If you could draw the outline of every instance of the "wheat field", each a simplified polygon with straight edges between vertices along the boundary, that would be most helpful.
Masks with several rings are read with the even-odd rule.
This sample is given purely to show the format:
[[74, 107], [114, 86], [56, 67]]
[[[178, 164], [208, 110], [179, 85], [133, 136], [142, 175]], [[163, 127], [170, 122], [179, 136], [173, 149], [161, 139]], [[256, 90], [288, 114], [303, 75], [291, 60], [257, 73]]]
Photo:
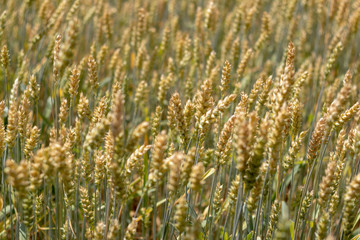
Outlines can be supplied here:
[[360, 104], [359, 100], [360, 80], [360, 0], [62, 0], [0, 0], [0, 142], [1, 172], [0, 205], [0, 239], [92, 239], [96, 240], [115, 239], [241, 240], [360, 239]]

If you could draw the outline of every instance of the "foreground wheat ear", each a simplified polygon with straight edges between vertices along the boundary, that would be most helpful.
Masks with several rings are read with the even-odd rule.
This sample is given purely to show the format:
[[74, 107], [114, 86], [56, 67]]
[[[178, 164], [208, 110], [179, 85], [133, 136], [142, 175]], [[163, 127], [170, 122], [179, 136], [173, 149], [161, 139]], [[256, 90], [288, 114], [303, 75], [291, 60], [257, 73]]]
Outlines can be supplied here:
[[0, 2], [0, 156], [1, 160], [0, 217], [0, 239], [181, 239], [185, 240], [214, 239], [293, 239], [360, 239], [360, 103], [359, 98], [360, 76], [360, 0], [255, 0], [131, 0], [26, 0], [9, 0]]

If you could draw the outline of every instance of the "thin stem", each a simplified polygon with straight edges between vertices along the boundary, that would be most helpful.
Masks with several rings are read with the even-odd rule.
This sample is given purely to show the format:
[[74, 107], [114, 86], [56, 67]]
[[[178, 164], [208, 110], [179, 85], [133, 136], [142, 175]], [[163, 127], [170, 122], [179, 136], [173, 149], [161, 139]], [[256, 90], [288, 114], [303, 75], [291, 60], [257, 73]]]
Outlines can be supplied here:
[[154, 238], [155, 240], [156, 238], [156, 231], [157, 227], [156, 225], [157, 209], [158, 193], [159, 187], [157, 182], [156, 184], [156, 188], [154, 189], [156, 189], [154, 194], [155, 194], [154, 198], [153, 209], [153, 223], [152, 230]]

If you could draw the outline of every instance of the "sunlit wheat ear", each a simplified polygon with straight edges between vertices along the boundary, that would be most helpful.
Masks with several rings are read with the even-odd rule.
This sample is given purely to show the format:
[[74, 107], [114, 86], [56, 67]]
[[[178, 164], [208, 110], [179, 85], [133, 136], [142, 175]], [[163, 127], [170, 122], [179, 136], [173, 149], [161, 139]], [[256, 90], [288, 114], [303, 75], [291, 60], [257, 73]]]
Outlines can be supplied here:
[[173, 122], [172, 123], [170, 127], [174, 132], [174, 127], [176, 126], [178, 130], [181, 135], [181, 140], [183, 144], [187, 143], [188, 139], [187, 129], [184, 127], [186, 126], [184, 117], [183, 112], [183, 110], [180, 98], [178, 93], [174, 93], [170, 99], [169, 104], [168, 114], [168, 118], [169, 122]]
[[268, 230], [266, 235], [266, 239], [271, 239], [273, 234], [274, 233], [278, 222], [281, 209], [280, 204], [277, 202], [275, 202], [272, 206]]
[[236, 203], [238, 190], [240, 181], [240, 175], [236, 175], [234, 179], [232, 180], [229, 191], [228, 196], [229, 200], [229, 204], [230, 208], [232, 206]]
[[270, 30], [269, 25], [270, 17], [268, 13], [264, 12], [262, 18], [262, 22], [261, 33], [257, 41], [256, 41], [254, 49], [257, 51], [258, 51], [262, 48], [264, 44], [269, 38]]
[[236, 120], [234, 128], [234, 146], [236, 147], [237, 155], [236, 161], [237, 165], [236, 166], [239, 171], [240, 171], [243, 175], [245, 171], [247, 166], [250, 154], [249, 148], [248, 146], [249, 138], [248, 140], [249, 129], [248, 122], [246, 118], [244, 117], [244, 113], [240, 114], [242, 115], [236, 115]]
[[259, 176], [255, 182], [254, 186], [251, 190], [249, 196], [247, 200], [247, 207], [250, 212], [252, 212], [256, 209], [258, 200], [259, 200], [262, 189], [265, 179], [266, 172], [268, 167], [268, 164], [264, 162], [260, 168]]
[[318, 239], [326, 239], [327, 235], [328, 235], [329, 221], [329, 214], [328, 212], [324, 212], [321, 217], [318, 225], [316, 234]]
[[105, 115], [108, 111], [108, 104], [107, 106], [108, 98], [105, 96], [100, 99], [100, 100], [92, 115], [90, 124], [89, 129], [92, 129], [94, 126], [96, 124], [102, 121], [102, 120], [105, 116]]
[[216, 151], [217, 157], [217, 164], [221, 165], [225, 165], [227, 163], [228, 157], [228, 153], [226, 153], [226, 146], [229, 144], [231, 147], [232, 142], [230, 138], [232, 133], [234, 124], [236, 117], [234, 116], [232, 116], [225, 124], [220, 134], [219, 140], [217, 144], [217, 153]]
[[[241, 80], [244, 74], [250, 58], [251, 58], [253, 54], [253, 50], [251, 48], [247, 50], [246, 53], [241, 60], [238, 67], [237, 68], [237, 76], [238, 82]], [[239, 89], [240, 87], [240, 83], [239, 82], [237, 88]]]
[[336, 214], [339, 207], [339, 196], [336, 192], [335, 194], [333, 194], [330, 200], [329, 207], [329, 211], [330, 217], [336, 216], [334, 215]]
[[331, 53], [331, 55], [329, 57], [323, 73], [323, 79], [325, 80], [329, 80], [327, 79], [333, 67], [335, 62], [338, 57], [339, 53], [343, 50], [343, 45], [341, 41], [339, 41]]
[[68, 21], [72, 21], [70, 20], [73, 19], [74, 15], [76, 15], [77, 11], [78, 11], [80, 6], [80, 2], [79, 0], [75, 0], [69, 10], [66, 16], [66, 20]]
[[214, 209], [216, 217], [219, 218], [221, 215], [221, 211], [220, 213], [221, 207], [224, 201], [223, 196], [222, 190], [223, 192], [223, 185], [219, 185], [221, 184], [219, 182], [216, 187], [214, 199]]
[[[264, 155], [265, 150], [265, 146], [269, 129], [269, 123], [270, 122], [265, 119], [263, 119], [258, 130], [256, 127], [258, 119], [255, 117], [257, 117], [254, 113], [253, 116], [251, 123], [253, 130], [250, 132], [253, 132], [254, 136], [253, 137], [255, 140], [250, 156], [247, 166], [245, 174], [246, 187], [249, 191], [252, 188], [258, 176], [262, 162], [262, 159]], [[255, 134], [256, 132], [256, 138], [255, 136], [254, 132]]]
[[360, 193], [360, 175], [357, 175], [350, 183], [350, 184], [347, 188], [346, 193], [344, 197], [344, 207], [343, 211], [344, 211], [343, 229], [345, 236], [349, 236], [351, 232], [354, 222], [355, 218], [355, 214], [354, 213], [358, 210], [358, 206], [356, 202], [359, 197]]
[[40, 186], [43, 179], [43, 178], [47, 179], [47, 176], [45, 175], [48, 171], [47, 170], [50, 166], [49, 167], [47, 163], [50, 156], [49, 155], [49, 149], [47, 148], [41, 148], [43, 149], [39, 149], [33, 157], [31, 164], [30, 177], [30, 188], [31, 190], [35, 190]]
[[93, 230], [94, 226], [94, 214], [93, 210], [94, 208], [92, 200], [92, 198], [89, 194], [87, 189], [83, 187], [81, 187], [80, 190], [81, 201], [81, 205], [82, 205], [85, 217], [88, 223], [91, 227]]
[[347, 102], [352, 85], [351, 83], [352, 75], [350, 71], [346, 71], [348, 72], [344, 75], [343, 86], [340, 91], [337, 95], [335, 99], [331, 104], [328, 110], [327, 115], [327, 121], [329, 125], [335, 122], [339, 119], [340, 115], [340, 113], [344, 107], [345, 103]]
[[57, 84], [59, 80], [60, 68], [60, 60], [59, 53], [60, 55], [61, 44], [62, 36], [59, 34], [58, 33], [55, 37], [55, 42], [53, 56], [53, 71], [54, 83]]
[[[352, 131], [350, 131], [348, 135], [346, 132], [346, 129], [344, 128], [342, 129], [341, 129], [338, 135], [338, 137], [336, 141], [336, 147], [334, 157], [337, 158], [339, 158], [343, 153], [345, 149], [346, 152], [346, 148], [349, 147], [346, 145], [350, 137], [351, 139], [352, 135]], [[345, 138], [348, 137], [348, 139]]]
[[[243, 50], [245, 51], [245, 47], [244, 49], [242, 49], [241, 48], [240, 43], [240, 39], [239, 37], [234, 40], [231, 47], [231, 53], [230, 58], [235, 67], [237, 63], [238, 64], [240, 56], [240, 54], [241, 50]], [[233, 38], [230, 33], [231, 38]]]
[[136, 219], [132, 219], [131, 223], [128, 226], [126, 230], [124, 239], [129, 240], [134, 240], [136, 239], [135, 236], [138, 224], [138, 220]]
[[102, 222], [98, 222], [96, 225], [94, 235], [94, 239], [99, 240], [103, 239], [104, 238], [105, 224]]
[[229, 108], [232, 102], [236, 99], [237, 95], [235, 94], [230, 94], [223, 99], [218, 101], [217, 105], [216, 106], [212, 111], [211, 114], [211, 118], [214, 119], [218, 118], [220, 115], [221, 114], [225, 112], [225, 110]]
[[303, 71], [301, 75], [296, 78], [294, 86], [293, 95], [293, 99], [295, 99], [299, 97], [300, 93], [302, 93], [304, 89], [304, 86], [311, 76], [311, 71], [309, 74], [309, 71]]
[[23, 198], [22, 204], [23, 218], [23, 222], [27, 228], [29, 228], [33, 225], [34, 221], [33, 208], [33, 196], [29, 191], [24, 199]]
[[59, 124], [62, 125], [67, 120], [69, 112], [69, 108], [68, 101], [65, 99], [64, 98], [61, 102], [59, 117]]
[[149, 91], [149, 89], [148, 85], [146, 81], [141, 81], [138, 85], [136, 92], [136, 93], [135, 97], [134, 102], [140, 106], [144, 104], [145, 104], [145, 100], [147, 99], [147, 95]]
[[69, 21], [69, 25], [67, 28], [65, 37], [66, 37], [63, 45], [60, 51], [59, 56], [59, 70], [63, 72], [65, 68], [69, 65], [72, 60], [74, 56], [74, 50], [76, 46], [78, 34], [79, 34], [79, 22], [77, 18], [73, 18], [73, 19]]
[[196, 148], [194, 147], [192, 147], [188, 152], [185, 157], [182, 163], [181, 168], [181, 174], [180, 176], [181, 182], [183, 185], [187, 185], [191, 174], [193, 165], [195, 161]]
[[38, 102], [39, 98], [40, 90], [40, 86], [37, 82], [37, 80], [35, 76], [33, 74], [30, 78], [29, 83], [30, 87], [30, 91], [31, 97], [35, 104]]
[[101, 182], [105, 177], [105, 158], [103, 154], [104, 153], [100, 151], [96, 151], [95, 154], [95, 166], [94, 170], [95, 180], [95, 184], [99, 185]]
[[191, 100], [188, 100], [185, 105], [184, 110], [183, 112], [185, 125], [184, 128], [188, 131], [190, 130], [192, 123], [195, 111], [195, 107]]
[[1, 50], [1, 64], [4, 69], [7, 69], [9, 65], [10, 57], [9, 52], [7, 46], [8, 45], [4, 45]]
[[168, 26], [166, 27], [165, 28], [163, 32], [161, 43], [159, 49], [159, 51], [160, 53], [164, 53], [167, 49], [169, 46], [170, 38], [169, 40], [171, 31], [169, 27]]
[[[72, 98], [74, 98], [78, 93], [79, 84], [80, 78], [79, 80], [80, 75], [80, 71], [78, 69], [76, 65], [72, 70], [71, 73], [69, 85], [69, 92]], [[73, 105], [72, 101], [71, 102]]]
[[359, 112], [360, 108], [360, 105], [357, 101], [351, 108], [347, 110], [343, 113], [341, 114], [339, 118], [334, 124], [334, 128], [338, 130], [348, 122], [353, 116]]
[[9, 148], [11, 148], [15, 145], [15, 141], [17, 136], [18, 130], [17, 126], [18, 120], [18, 101], [15, 100], [17, 99], [13, 99], [10, 105], [10, 107], [8, 115], [8, 123], [6, 133], [6, 143], [7, 143]]
[[80, 96], [79, 102], [77, 106], [77, 112], [80, 119], [81, 120], [83, 120], [85, 118], [89, 118], [91, 113], [90, 112], [89, 106], [89, 102], [88, 98], [81, 93]]
[[168, 185], [170, 198], [171, 197], [172, 197], [176, 194], [177, 190], [180, 185], [180, 172], [179, 170], [182, 162], [184, 158], [184, 154], [179, 152], [171, 156], [170, 157], [168, 160], [164, 160], [167, 161], [171, 161], [169, 162], [170, 166], [170, 172]]
[[300, 150], [302, 144], [308, 132], [309, 131], [304, 131], [300, 133], [293, 142], [292, 142], [287, 154], [286, 155], [283, 162], [283, 167], [285, 171], [292, 168], [293, 167], [293, 163], [296, 157], [296, 156]]
[[97, 63], [93, 56], [91, 54], [88, 59], [88, 69], [89, 83], [94, 92], [95, 91], [96, 91], [99, 85], [98, 81], [97, 68]]
[[113, 219], [113, 221], [112, 219], [110, 225], [107, 235], [108, 233], [107, 238], [108, 240], [113, 239], [117, 237], [119, 233], [120, 227], [119, 223], [117, 219]]
[[250, 93], [249, 98], [248, 105], [249, 103], [249, 109], [251, 109], [251, 107], [256, 100], [256, 97], [257, 99], [259, 93], [262, 89], [264, 84], [265, 78], [265, 77], [262, 73], [259, 78], [258, 78], [253, 86]]
[[115, 138], [119, 136], [123, 131], [123, 106], [124, 102], [122, 93], [119, 91], [116, 95], [113, 101], [113, 103], [111, 115], [111, 128], [112, 136]]
[[155, 114], [154, 112], [152, 119], [151, 128], [152, 137], [155, 138], [155, 137], [158, 133], [161, 119], [162, 109], [160, 106], [157, 106], [155, 110]]
[[27, 138], [25, 143], [24, 152], [25, 156], [30, 157], [30, 156], [35, 148], [38, 142], [38, 139], [40, 135], [40, 130], [37, 128], [39, 127], [34, 126], [30, 131]]
[[331, 195], [331, 183], [332, 185], [335, 177], [336, 165], [335, 159], [334, 161], [333, 157], [333, 153], [330, 157], [328, 165], [325, 172], [325, 176], [323, 176], [322, 180], [319, 186], [320, 187], [319, 196], [319, 204], [323, 207], [325, 207], [325, 204], [327, 204]]
[[226, 60], [224, 64], [224, 66], [222, 72], [221, 85], [220, 90], [221, 88], [222, 95], [225, 95], [226, 90], [229, 88], [230, 80], [231, 67], [230, 63]]
[[295, 80], [294, 77], [295, 69], [294, 65], [295, 57], [295, 47], [293, 43], [289, 42], [288, 46], [287, 51], [286, 61], [284, 70], [280, 77], [280, 81], [279, 84], [280, 84], [276, 90], [276, 94], [274, 94], [274, 100], [273, 98], [274, 105], [271, 109], [273, 113], [274, 116], [279, 113], [281, 108], [282, 108], [284, 103], [289, 99], [290, 95], [291, 89], [293, 86]]
[[98, 59], [99, 65], [100, 67], [103, 66], [107, 57], [109, 49], [107, 45], [105, 44], [103, 45], [102, 45], [97, 55], [96, 59]]
[[151, 175], [151, 179], [154, 183], [162, 180], [163, 175], [165, 171], [164, 167], [165, 153], [167, 142], [167, 136], [165, 131], [162, 131], [155, 139], [155, 141], [152, 150], [152, 159], [151, 166], [152, 170]]
[[31, 95], [29, 87], [28, 86], [21, 97], [21, 99], [18, 112], [18, 131], [21, 137], [26, 137], [28, 130], [27, 131], [27, 126], [29, 122], [32, 118], [32, 114], [30, 111], [30, 99]]
[[140, 47], [139, 45], [139, 50], [137, 54], [136, 59], [135, 65], [137, 69], [141, 69], [143, 68], [143, 64], [146, 59], [147, 53], [144, 45], [143, 43]]
[[216, 22], [216, 14], [217, 16], [216, 8], [216, 4], [215, 6], [214, 2], [210, 2], [206, 11], [204, 21], [204, 25], [205, 31], [210, 30], [210, 31], [214, 31]]
[[[348, 137], [345, 142], [342, 151], [339, 155], [340, 155], [340, 157], [343, 152], [347, 151], [349, 152], [349, 156], [353, 157], [357, 150], [356, 149], [356, 137], [358, 133], [358, 130], [356, 128], [352, 128], [349, 133]], [[340, 147], [337, 148], [340, 149]]]
[[268, 99], [270, 90], [271, 90], [272, 81], [272, 76], [269, 76], [264, 83], [262, 87], [262, 90], [258, 97], [258, 99], [256, 103], [255, 108], [259, 115], [261, 108], [266, 104], [266, 103]]
[[132, 174], [134, 170], [142, 170], [142, 165], [143, 163], [141, 161], [144, 156], [149, 149], [150, 151], [151, 145], [142, 145], [142, 146], [135, 150], [135, 152], [131, 154], [127, 161], [125, 167], [126, 175], [128, 178]]
[[179, 198], [177, 202], [178, 202], [176, 207], [175, 216], [174, 214], [175, 225], [178, 231], [181, 233], [185, 230], [186, 222], [186, 212], [188, 208], [188, 206], [186, 200], [184, 196], [183, 196]]
[[4, 113], [5, 107], [5, 103], [6, 102], [2, 101], [0, 103], [0, 118], [1, 116], [0, 125], [0, 155], [2, 155], [5, 150], [5, 141], [6, 133], [3, 119], [2, 118], [2, 117]]
[[203, 163], [200, 162], [192, 167], [192, 171], [190, 175], [190, 188], [195, 191], [200, 191], [202, 186], [204, 183], [204, 181], [202, 180], [204, 173], [204, 168]]
[[170, 72], [167, 76], [161, 75], [161, 78], [159, 84], [158, 96], [158, 100], [160, 104], [163, 104], [165, 99], [165, 96], [170, 87], [173, 82], [174, 78], [174, 75], [171, 73]]
[[317, 123], [313, 133], [312, 134], [310, 142], [308, 148], [307, 160], [310, 166], [312, 165], [314, 160], [315, 160], [322, 142], [325, 128], [326, 127], [327, 119], [325, 118], [321, 118]]
[[212, 89], [210, 80], [205, 80], [201, 87], [201, 90], [198, 91], [195, 96], [195, 110], [196, 108], [195, 117], [196, 121], [199, 122], [202, 115], [204, 115], [208, 109], [212, 107], [213, 103], [212, 102], [213, 100], [211, 96]]
[[96, 124], [86, 136], [84, 144], [84, 148], [90, 151], [95, 149], [100, 146], [102, 142], [105, 135], [110, 128], [110, 122], [109, 117], [106, 117]]
[[303, 201], [301, 205], [300, 213], [299, 217], [300, 221], [306, 220], [305, 219], [306, 215], [308, 210], [310, 207], [312, 203], [313, 192], [311, 190], [310, 194], [309, 191], [305, 196]]
[[5, 173], [8, 175], [8, 180], [10, 184], [16, 191], [16, 192], [20, 198], [21, 197], [25, 198], [27, 194], [27, 187], [28, 187], [30, 183], [29, 170], [29, 162], [25, 160], [23, 160], [18, 164], [13, 161], [15, 160], [10, 159], [6, 161]]
[[268, 141], [267, 148], [269, 159], [269, 168], [270, 174], [274, 174], [276, 170], [277, 164], [279, 157], [278, 153], [281, 142], [282, 135], [286, 119], [289, 117], [289, 113], [287, 111], [286, 107], [283, 107], [274, 122], [274, 124], [268, 135]]
[[3, 43], [5, 36], [6, 32], [5, 31], [5, 27], [6, 19], [8, 14], [6, 10], [5, 10], [1, 13], [0, 18], [0, 44]]
[[149, 123], [146, 121], [144, 121], [134, 128], [134, 129], [127, 144], [127, 151], [129, 151], [129, 152], [133, 151], [136, 145], [143, 137], [146, 134], [149, 127]]

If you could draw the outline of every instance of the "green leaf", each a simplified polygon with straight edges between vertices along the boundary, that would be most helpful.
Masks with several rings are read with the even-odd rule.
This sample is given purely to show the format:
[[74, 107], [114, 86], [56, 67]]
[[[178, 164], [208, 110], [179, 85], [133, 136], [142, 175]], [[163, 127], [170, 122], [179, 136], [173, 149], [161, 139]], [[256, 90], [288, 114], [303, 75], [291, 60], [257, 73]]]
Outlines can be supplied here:
[[308, 122], [312, 122], [313, 118], [314, 118], [314, 114], [310, 113], [308, 116]]
[[351, 239], [352, 240], [359, 240], [360, 238], [360, 234], [358, 234]]
[[158, 207], [159, 206], [166, 202], [167, 199], [165, 198], [157, 202], [156, 206]]
[[[294, 177], [296, 174], [297, 173], [298, 173], [300, 169], [300, 166], [298, 165], [303, 164], [306, 162], [304, 161], [298, 161], [296, 162], [295, 163], [295, 167], [294, 165], [293, 171]], [[289, 186], [290, 182], [291, 184], [292, 176], [292, 172], [290, 172], [286, 177], [285, 182], [285, 186]]]
[[44, 117], [47, 119], [49, 118], [52, 111], [53, 105], [52, 98], [50, 97], [49, 96], [46, 102], [44, 113]]
[[253, 231], [252, 231], [247, 235], [246, 239], [248, 240], [251, 240], [253, 237]]
[[224, 235], [224, 240], [228, 240], [229, 238], [228, 233], [226, 231]]
[[27, 240], [27, 233], [26, 226], [22, 223], [20, 223], [19, 234], [19, 239], [22, 240]]
[[354, 225], [352, 226], [357, 226], [358, 223], [360, 219], [360, 212], [358, 212], [357, 216], [354, 222]]
[[144, 157], [144, 182], [143, 187], [145, 187], [148, 180], [148, 174], [149, 170], [148, 165], [149, 163], [148, 154], [145, 154]]
[[306, 161], [295, 161], [294, 164], [297, 165], [301, 165], [306, 163]]
[[215, 173], [215, 169], [213, 168], [212, 168], [208, 170], [204, 175], [202, 179], [203, 180], [207, 179], [209, 177], [213, 174]]
[[207, 220], [206, 222], [206, 219], [202, 221], [201, 224], [202, 228], [205, 228]]
[[314, 226], [314, 222], [312, 221], [310, 221], [310, 227], [313, 228]]
[[223, 240], [228, 240], [229, 238], [228, 234], [225, 230], [224, 232], [224, 227], [221, 227], [221, 229], [220, 236], [224, 236]]
[[293, 221], [291, 219], [290, 221], [290, 232], [292, 240], [294, 240], [294, 227], [295, 225]]
[[282, 207], [281, 205], [281, 213], [283, 217], [287, 217], [289, 212], [289, 209], [287, 205], [283, 200], [281, 203]]
[[99, 85], [100, 87], [105, 85], [109, 83], [111, 80], [111, 79], [112, 78], [109, 77], [105, 78], [101, 81]]
[[93, 16], [96, 11], [96, 7], [95, 6], [91, 8], [87, 11], [87, 13], [84, 18], [84, 24], [83, 22], [84, 26]]
[[6, 207], [1, 210], [0, 215], [0, 221], [4, 221], [5, 220], [7, 215], [12, 211], [13, 211], [13, 206], [7, 205]]

